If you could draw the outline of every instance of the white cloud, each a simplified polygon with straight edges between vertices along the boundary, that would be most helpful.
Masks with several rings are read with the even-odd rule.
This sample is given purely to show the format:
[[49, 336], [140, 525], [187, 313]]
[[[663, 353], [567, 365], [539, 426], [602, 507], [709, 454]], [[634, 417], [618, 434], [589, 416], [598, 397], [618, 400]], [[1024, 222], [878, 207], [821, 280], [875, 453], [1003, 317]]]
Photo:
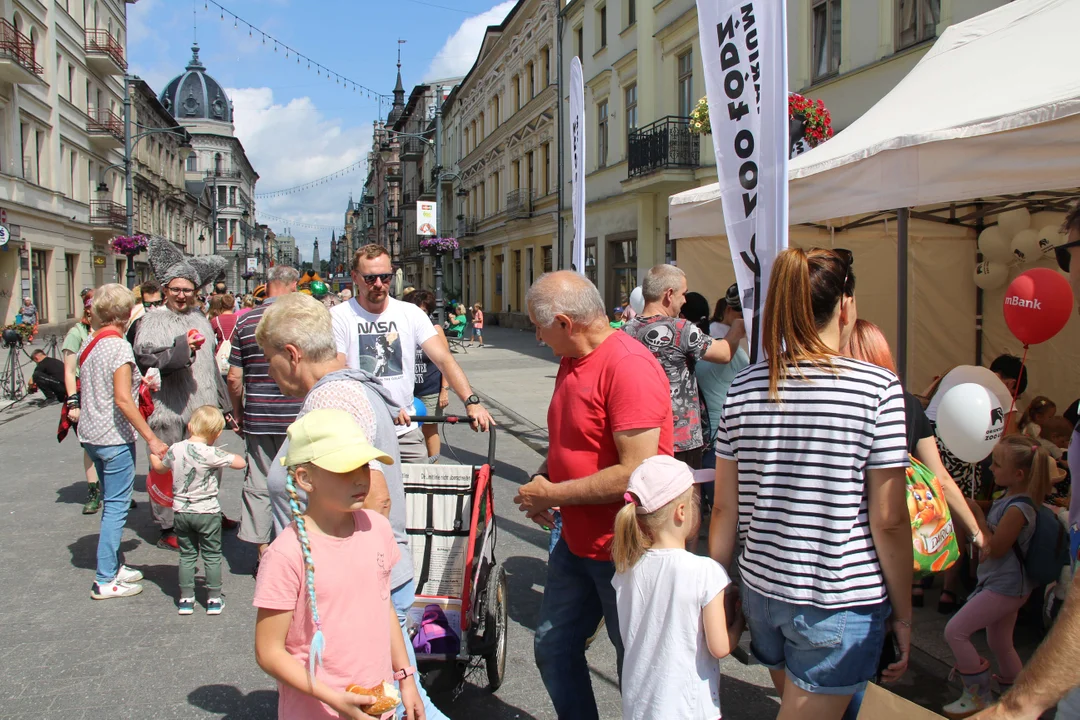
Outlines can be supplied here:
[[485, 31], [488, 26], [501, 24], [509, 12], [516, 4], [514, 0], [508, 0], [497, 5], [482, 14], [468, 18], [460, 26], [447, 40], [432, 61], [425, 75], [428, 80], [463, 76], [472, 68], [483, 41]]
[[[296, 186], [335, 172], [364, 158], [370, 148], [370, 127], [346, 127], [341, 118], [325, 118], [309, 97], [296, 98], [285, 104], [275, 103], [272, 90], [266, 87], [254, 88], [226, 89], [228, 96], [233, 100], [236, 135], [243, 144], [250, 162], [261, 177], [255, 192], [265, 192]], [[357, 170], [341, 178], [300, 193], [272, 198], [258, 198], [257, 209], [299, 222], [342, 227], [349, 190], [355, 190], [358, 198], [365, 177], [362, 170]], [[328, 256], [331, 231], [294, 227], [293, 231], [306, 259], [310, 259], [312, 241], [317, 236], [320, 240], [320, 254], [324, 258]], [[283, 232], [284, 223], [260, 218], [278, 232]]]

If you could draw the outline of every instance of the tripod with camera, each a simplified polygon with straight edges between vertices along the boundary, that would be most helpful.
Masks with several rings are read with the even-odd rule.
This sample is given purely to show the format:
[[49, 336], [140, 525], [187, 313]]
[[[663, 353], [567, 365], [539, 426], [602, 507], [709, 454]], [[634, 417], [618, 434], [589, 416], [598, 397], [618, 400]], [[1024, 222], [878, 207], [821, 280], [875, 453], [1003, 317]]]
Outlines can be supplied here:
[[7, 355], [2, 372], [0, 372], [0, 397], [14, 401], [22, 399], [27, 393], [27, 385], [20, 359], [23, 342], [22, 334], [13, 329], [5, 329], [2, 335], [3, 346], [7, 351]]

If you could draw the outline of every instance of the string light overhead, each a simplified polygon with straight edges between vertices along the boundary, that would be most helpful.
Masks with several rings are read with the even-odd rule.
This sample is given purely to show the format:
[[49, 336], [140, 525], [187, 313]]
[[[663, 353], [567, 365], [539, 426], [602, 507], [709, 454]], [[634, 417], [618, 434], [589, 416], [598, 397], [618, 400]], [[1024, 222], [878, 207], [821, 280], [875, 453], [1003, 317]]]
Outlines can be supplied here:
[[208, 11], [209, 5], [213, 4], [219, 11], [221, 21], [225, 20], [227, 16], [233, 19], [236, 29], [241, 24], [247, 27], [251, 38], [256, 30], [260, 33], [264, 46], [269, 38], [274, 44], [274, 52], [277, 53], [279, 44], [284, 51], [287, 58], [290, 54], [295, 55], [298, 65], [302, 59], [306, 61], [308, 70], [313, 64], [316, 68], [317, 74], [321, 78], [324, 73], [328, 80], [333, 77], [336, 83], [342, 85], [344, 89], [352, 88], [354, 92], [358, 90], [366, 94], [368, 98], [381, 100], [390, 96], [377, 91], [327, 67], [307, 56], [262, 30], [214, 0], [204, 0], [204, 10]]
[[256, 209], [256, 214], [266, 219], [283, 223], [288, 227], [297, 227], [314, 230], [333, 230], [342, 231], [342, 226], [334, 226], [303, 222], [285, 218], [268, 213], [262, 210]]
[[366, 167], [366, 160], [360, 160], [342, 169], [334, 172], [330, 174], [296, 186], [279, 190], [256, 193], [255, 198], [270, 198], [284, 196], [304, 192], [317, 186], [322, 185]]

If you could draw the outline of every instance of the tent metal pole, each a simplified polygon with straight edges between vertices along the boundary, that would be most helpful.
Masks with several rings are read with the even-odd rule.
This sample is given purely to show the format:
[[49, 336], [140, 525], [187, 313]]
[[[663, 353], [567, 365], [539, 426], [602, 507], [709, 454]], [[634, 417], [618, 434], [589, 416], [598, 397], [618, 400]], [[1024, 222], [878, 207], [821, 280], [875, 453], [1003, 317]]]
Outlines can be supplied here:
[[[976, 286], [975, 331], [975, 365], [981, 366], [983, 362], [983, 346], [984, 342], [983, 331], [984, 297], [984, 291]], [[985, 228], [985, 204], [981, 202], [976, 202], [976, 219], [975, 223], [976, 245], [977, 250], [977, 238]], [[984, 259], [983, 255], [977, 251], [976, 262], [981, 263]]]
[[906, 381], [908, 366], [908, 313], [909, 291], [908, 284], [909, 262], [909, 208], [905, 207], [897, 210], [897, 229], [898, 233], [897, 244], [897, 359], [899, 375], [902, 383]]

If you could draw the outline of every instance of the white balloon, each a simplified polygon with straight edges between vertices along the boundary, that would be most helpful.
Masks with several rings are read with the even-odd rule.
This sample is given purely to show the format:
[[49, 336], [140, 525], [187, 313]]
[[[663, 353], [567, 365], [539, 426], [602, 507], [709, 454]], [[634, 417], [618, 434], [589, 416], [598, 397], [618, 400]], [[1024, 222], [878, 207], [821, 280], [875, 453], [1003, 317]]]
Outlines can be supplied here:
[[960, 460], [970, 463], [980, 462], [989, 455], [1003, 433], [1005, 410], [996, 396], [980, 384], [964, 383], [947, 390], [937, 409], [937, 432], [945, 446]]
[[1030, 227], [1031, 219], [1029, 211], [1025, 208], [1018, 208], [998, 214], [998, 224], [1006, 237], [1010, 238], [1016, 235], [1017, 233]]
[[1046, 225], [1038, 231], [1038, 239], [1039, 247], [1044, 257], [1053, 260], [1055, 259], [1055, 247], [1065, 242], [1066, 236], [1060, 232], [1060, 225]]
[[1002, 262], [994, 262], [986, 260], [977, 265], [975, 270], [974, 279], [976, 286], [984, 290], [990, 290], [999, 288], [1003, 286], [1008, 282], [1009, 274], [1009, 266]]
[[1031, 229], [1027, 229], [1019, 232], [1013, 237], [1011, 245], [1012, 253], [1017, 264], [1028, 264], [1033, 263], [1042, 258], [1042, 252], [1039, 242], [1039, 233]]
[[641, 286], [638, 286], [631, 292], [629, 301], [631, 307], [636, 313], [641, 314], [644, 310], [645, 302]]
[[1011, 245], [1009, 239], [998, 226], [992, 226], [983, 230], [978, 237], [978, 250], [983, 255], [985, 260], [1000, 262], [1011, 262], [1013, 259]]

